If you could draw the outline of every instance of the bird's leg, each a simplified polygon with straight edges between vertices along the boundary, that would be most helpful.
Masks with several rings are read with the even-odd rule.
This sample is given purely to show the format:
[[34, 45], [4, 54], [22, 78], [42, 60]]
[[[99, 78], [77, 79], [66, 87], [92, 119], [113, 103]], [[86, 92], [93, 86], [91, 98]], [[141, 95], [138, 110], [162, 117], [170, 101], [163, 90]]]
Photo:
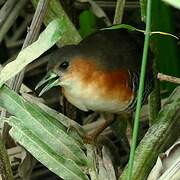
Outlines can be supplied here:
[[112, 114], [108, 114], [104, 113], [102, 114], [101, 114], [105, 120], [104, 123], [99, 126], [92, 132], [86, 135], [85, 134], [84, 140], [85, 142], [90, 144], [94, 142], [101, 133], [114, 121], [114, 115]]

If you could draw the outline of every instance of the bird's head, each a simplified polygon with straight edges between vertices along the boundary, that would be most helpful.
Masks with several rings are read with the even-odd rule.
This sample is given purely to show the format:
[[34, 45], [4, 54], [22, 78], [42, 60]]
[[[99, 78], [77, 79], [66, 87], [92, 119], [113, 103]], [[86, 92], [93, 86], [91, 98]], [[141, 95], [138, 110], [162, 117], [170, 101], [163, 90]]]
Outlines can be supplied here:
[[67, 85], [67, 82], [64, 81], [64, 78], [66, 74], [68, 74], [73, 58], [72, 57], [74, 56], [73, 51], [74, 53], [75, 46], [66, 46], [66, 47], [56, 50], [49, 55], [48, 56], [48, 60], [49, 58], [47, 69], [47, 73], [43, 79], [37, 84], [36, 89], [37, 89], [43, 85], [46, 84], [42, 90], [41, 91], [39, 95], [40, 96], [50, 89], [55, 86], [62, 86], [62, 87]]

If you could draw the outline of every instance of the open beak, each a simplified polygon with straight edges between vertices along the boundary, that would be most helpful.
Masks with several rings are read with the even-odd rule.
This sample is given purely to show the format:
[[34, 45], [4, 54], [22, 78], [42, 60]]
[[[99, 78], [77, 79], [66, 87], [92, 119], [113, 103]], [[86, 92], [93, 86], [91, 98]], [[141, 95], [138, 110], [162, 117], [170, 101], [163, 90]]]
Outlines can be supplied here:
[[55, 86], [57, 86], [61, 83], [59, 83], [59, 78], [57, 74], [50, 72], [48, 72], [44, 78], [39, 82], [35, 88], [36, 91], [39, 87], [40, 87], [46, 83], [47, 83], [44, 88], [43, 88], [39, 94], [39, 96], [40, 96], [50, 89]]

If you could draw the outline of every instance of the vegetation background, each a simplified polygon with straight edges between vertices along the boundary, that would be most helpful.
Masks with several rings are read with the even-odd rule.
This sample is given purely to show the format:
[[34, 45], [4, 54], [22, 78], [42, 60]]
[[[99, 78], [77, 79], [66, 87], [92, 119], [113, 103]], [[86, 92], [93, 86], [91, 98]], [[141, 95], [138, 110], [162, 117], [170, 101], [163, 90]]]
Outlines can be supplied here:
[[[156, 77], [159, 72], [164, 74], [180, 77], [179, 40], [173, 36], [179, 37], [180, 28], [179, 23], [179, 3], [175, 1], [167, 1], [153, 0], [142, 0], [138, 1], [132, 0], [108, 0], [104, 1], [96, 0], [6, 0], [0, 0], [0, 58], [1, 68], [14, 60], [14, 64], [5, 67], [0, 75], [0, 100], [1, 112], [0, 129], [1, 133], [0, 140], [0, 178], [9, 180], [14, 179], [77, 179], [82, 180], [93, 179], [105, 180], [126, 179], [142, 180], [154, 177], [165, 179], [172, 178], [173, 176], [180, 177], [179, 171], [174, 170], [179, 161], [179, 141], [176, 146], [172, 146], [179, 137], [180, 118], [180, 89], [176, 84], [168, 82], [159, 82]], [[134, 117], [119, 116], [113, 124], [103, 132], [96, 144], [84, 144], [83, 139], [84, 133], [93, 131], [96, 126], [102, 123], [102, 117], [95, 112], [84, 113], [77, 109], [66, 101], [63, 97], [59, 97], [58, 88], [53, 88], [41, 98], [36, 98], [39, 92], [34, 90], [37, 83], [46, 74], [47, 54], [57, 48], [65, 45], [78, 43], [92, 33], [102, 28], [108, 27], [114, 24], [128, 24], [138, 29], [145, 30], [148, 18], [152, 19], [150, 26], [152, 32], [159, 32], [155, 34], [145, 33], [146, 37], [151, 35], [150, 46], [154, 54], [154, 66], [155, 88], [150, 97], [148, 103], [142, 107], [140, 119], [140, 126], [136, 144], [133, 140], [135, 147], [137, 143], [132, 171], [127, 171], [127, 166], [132, 138], [133, 124]], [[176, 156], [169, 156], [170, 165], [159, 174], [158, 168], [149, 176], [159, 154], [166, 151], [169, 147], [173, 147], [171, 151], [176, 151]], [[147, 2], [151, 3], [151, 7], [147, 8]], [[151, 13], [151, 17], [148, 17], [148, 9]], [[170, 35], [163, 35], [164, 31]], [[40, 32], [42, 37], [38, 39]], [[173, 175], [169, 175], [170, 169]], [[2, 85], [8, 80], [6, 85]], [[132, 30], [131, 26], [127, 27]]]

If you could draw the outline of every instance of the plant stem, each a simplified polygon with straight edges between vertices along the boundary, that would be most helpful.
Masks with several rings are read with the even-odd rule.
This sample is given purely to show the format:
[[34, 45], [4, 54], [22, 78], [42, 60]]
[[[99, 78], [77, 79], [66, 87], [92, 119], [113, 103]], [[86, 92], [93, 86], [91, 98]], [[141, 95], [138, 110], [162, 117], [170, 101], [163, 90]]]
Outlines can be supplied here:
[[[38, 35], [39, 35], [40, 29], [41, 26], [43, 21], [46, 10], [47, 4], [49, 0], [40, 0], [34, 16], [30, 27], [22, 48], [24, 48], [26, 47], [36, 40]], [[22, 71], [11, 80], [10, 79], [9, 87], [14, 90], [14, 91], [19, 92], [19, 90], [21, 86], [23, 80], [24, 74], [24, 70], [22, 70]], [[9, 132], [9, 126], [6, 122], [4, 125], [3, 132], [3, 138], [6, 142], [10, 137], [9, 136], [8, 130]], [[1, 112], [2, 117], [5, 117], [7, 113], [6, 114], [6, 110], [5, 110]], [[24, 0], [25, 3], [28, 0]], [[19, 2], [20, 4], [20, 1]]]
[[[49, 0], [39, 0], [39, 2], [36, 10], [32, 21], [30, 27], [28, 31], [28, 33], [23, 44], [22, 50], [23, 49], [34, 42], [38, 37], [42, 23], [43, 23], [43, 21]], [[24, 71], [26, 70], [23, 70], [23, 71], [13, 78], [12, 82], [10, 87], [17, 92], [18, 92], [22, 83], [24, 75]]]
[[115, 13], [113, 24], [121, 24], [123, 16], [124, 11], [125, 3], [126, 0], [117, 0], [116, 8]]
[[20, 11], [26, 4], [28, 0], [22, 0], [18, 1], [18, 2], [12, 11], [9, 15], [8, 17], [0, 29], [0, 41], [1, 43], [3, 39], [6, 34], [10, 28], [14, 23], [16, 19], [20, 13]]
[[157, 59], [156, 57], [153, 61], [153, 72], [154, 78], [153, 76], [154, 80], [154, 88], [149, 97], [148, 105], [149, 109], [148, 111], [149, 115], [149, 122], [150, 126], [154, 124], [157, 119], [157, 116], [161, 108], [161, 104], [160, 91], [160, 83], [158, 79], [157, 78], [158, 69], [157, 66]]
[[9, 15], [13, 8], [17, 0], [8, 0], [1, 9], [0, 12], [0, 28], [4, 22]]
[[[143, 180], [147, 179], [147, 177], [152, 169], [153, 166], [157, 160], [158, 155], [166, 150], [171, 146], [180, 135], [179, 126], [180, 128], [180, 120], [179, 122], [180, 116], [180, 87], [179, 85], [168, 98], [162, 108], [158, 114], [154, 124], [150, 127], [141, 141], [136, 150], [135, 155], [133, 170], [133, 172], [131, 180]], [[120, 180], [127, 180], [127, 165], [126, 167], [122, 174], [120, 178]]]
[[180, 84], [180, 78], [168, 75], [162, 73], [158, 73], [157, 76], [157, 78], [161, 81], [165, 81], [177, 84]]
[[[65, 45], [72, 44], [77, 44], [82, 40], [81, 37], [73, 24], [63, 9], [61, 5], [60, 1], [56, 0], [51, 0], [49, 3], [49, 4], [46, 15], [44, 21], [45, 25], [48, 25], [53, 19], [60, 18], [64, 19], [65, 24], [64, 25], [66, 28], [66, 32], [64, 32], [63, 36], [60, 41], [56, 43], [59, 46], [57, 47], [61, 47]], [[36, 7], [37, 6], [38, 0], [31, 0], [32, 4]]]
[[136, 146], [138, 133], [139, 125], [140, 112], [142, 103], [142, 99], [143, 95], [144, 87], [145, 74], [147, 61], [148, 49], [150, 36], [151, 28], [151, 0], [148, 0], [147, 3], [147, 12], [145, 36], [144, 46], [143, 53], [142, 61], [140, 78], [140, 82], [138, 91], [136, 108], [134, 125], [133, 132], [132, 143], [131, 148], [129, 161], [128, 166], [128, 173], [127, 180], [131, 180], [133, 167], [134, 158]]
[[5, 147], [4, 143], [2, 139], [2, 138], [0, 133], [0, 180], [2, 177], [2, 180], [13, 180], [13, 174], [11, 168], [11, 167], [8, 156], [7, 151]]

